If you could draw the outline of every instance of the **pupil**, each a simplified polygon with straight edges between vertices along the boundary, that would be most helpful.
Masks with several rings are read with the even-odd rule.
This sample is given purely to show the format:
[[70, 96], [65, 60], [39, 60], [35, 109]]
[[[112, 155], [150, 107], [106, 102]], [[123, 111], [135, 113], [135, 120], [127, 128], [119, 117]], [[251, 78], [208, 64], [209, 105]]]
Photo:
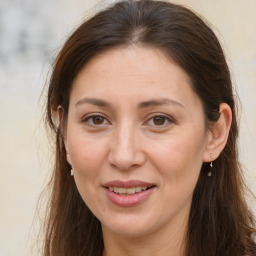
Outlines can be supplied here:
[[102, 117], [98, 116], [94, 117], [93, 120], [94, 124], [102, 124], [104, 120], [103, 119]]
[[154, 124], [157, 125], [163, 125], [165, 121], [165, 118], [163, 117], [157, 116], [159, 117], [155, 117], [154, 120]]

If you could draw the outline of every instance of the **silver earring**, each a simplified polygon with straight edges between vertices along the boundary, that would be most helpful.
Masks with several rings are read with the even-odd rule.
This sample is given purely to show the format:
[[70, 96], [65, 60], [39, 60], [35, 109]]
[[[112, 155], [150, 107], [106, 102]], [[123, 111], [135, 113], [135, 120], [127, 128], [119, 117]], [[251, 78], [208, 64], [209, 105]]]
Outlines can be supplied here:
[[[68, 154], [66, 155], [68, 163], [71, 165], [70, 162], [70, 155]], [[74, 176], [74, 172], [71, 166], [71, 176]]]
[[[212, 175], [212, 173], [210, 169], [210, 171], [208, 173], [208, 177], [211, 177]], [[213, 165], [213, 162], [211, 161], [210, 164], [211, 169], [212, 169]], [[211, 155], [211, 160], [212, 160], [214, 159], [213, 155]]]

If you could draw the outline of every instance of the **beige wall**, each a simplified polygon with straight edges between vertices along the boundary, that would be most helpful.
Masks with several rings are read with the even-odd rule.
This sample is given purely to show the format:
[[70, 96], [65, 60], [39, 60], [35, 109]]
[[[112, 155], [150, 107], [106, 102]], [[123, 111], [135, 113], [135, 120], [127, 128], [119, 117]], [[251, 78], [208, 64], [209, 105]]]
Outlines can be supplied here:
[[[60, 44], [72, 28], [79, 23], [83, 16], [91, 14], [93, 10], [88, 11], [96, 1], [74, 0], [53, 0], [38, 1], [23, 0], [21, 6], [18, 1], [10, 0], [0, 0], [0, 174], [0, 256], [23, 256], [28, 255], [28, 249], [36, 238], [32, 223], [37, 199], [42, 188], [45, 183], [50, 164], [50, 155], [43, 132], [43, 126], [40, 122], [41, 114], [41, 106], [38, 102], [40, 93], [43, 86], [50, 63]], [[250, 187], [256, 192], [256, 172], [255, 168], [256, 148], [256, 54], [256, 13], [256, 0], [181, 0], [175, 2], [185, 4], [191, 7], [207, 18], [215, 27], [227, 54], [242, 103], [241, 133], [240, 138], [241, 160], [247, 170], [246, 175]]]

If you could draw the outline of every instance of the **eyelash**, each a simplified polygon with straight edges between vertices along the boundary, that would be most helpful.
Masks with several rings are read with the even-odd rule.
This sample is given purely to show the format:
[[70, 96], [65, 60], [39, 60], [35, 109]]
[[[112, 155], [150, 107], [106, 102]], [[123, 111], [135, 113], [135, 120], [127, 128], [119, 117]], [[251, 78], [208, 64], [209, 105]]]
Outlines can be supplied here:
[[164, 119], [164, 124], [160, 124], [160, 125], [153, 124], [153, 126], [158, 127], [164, 127], [168, 126], [168, 124], [176, 123], [174, 122], [176, 121], [172, 118], [168, 116], [161, 114], [154, 114], [154, 115], [150, 117], [146, 123], [149, 123], [150, 121], [154, 122], [154, 118], [159, 118], [159, 117]]
[[[109, 124], [111, 123], [107, 120], [107, 118], [100, 114], [95, 114], [87, 116], [83, 119], [83, 122], [90, 124], [88, 125], [94, 127], [99, 127], [105, 125], [107, 121], [108, 125]], [[168, 124], [172, 124], [177, 122], [172, 118], [168, 116], [161, 114], [154, 114], [153, 116], [149, 117], [145, 123], [143, 124], [149, 124], [151, 120], [153, 122], [154, 122], [154, 118], [159, 118], [159, 117], [164, 119], [164, 124], [156, 125], [158, 124], [151, 124], [152, 126], [162, 128], [168, 126]], [[103, 119], [103, 123], [101, 124], [96, 124], [93, 122], [93, 118], [101, 118]], [[91, 123], [90, 121], [91, 119]]]
[[[91, 126], [101, 126], [105, 124], [100, 124], [98, 125], [93, 123], [93, 118], [97, 118], [98, 117], [103, 119], [103, 122], [107, 122], [106, 121], [109, 123], [105, 117], [100, 114], [95, 114], [87, 116], [83, 119], [83, 122], [85, 122], [89, 124]], [[91, 122], [88, 120], [92, 120], [92, 122]]]

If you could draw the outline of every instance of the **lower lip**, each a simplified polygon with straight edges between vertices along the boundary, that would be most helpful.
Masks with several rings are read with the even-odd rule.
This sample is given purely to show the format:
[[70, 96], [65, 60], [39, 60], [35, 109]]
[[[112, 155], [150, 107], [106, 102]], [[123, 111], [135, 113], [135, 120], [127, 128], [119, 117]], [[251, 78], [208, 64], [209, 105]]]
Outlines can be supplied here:
[[114, 204], [121, 207], [130, 207], [138, 205], [145, 201], [147, 199], [148, 199], [151, 194], [155, 188], [156, 187], [153, 187], [149, 189], [141, 192], [130, 195], [123, 195], [117, 194], [111, 191], [107, 188], [105, 188], [106, 193], [109, 200]]

